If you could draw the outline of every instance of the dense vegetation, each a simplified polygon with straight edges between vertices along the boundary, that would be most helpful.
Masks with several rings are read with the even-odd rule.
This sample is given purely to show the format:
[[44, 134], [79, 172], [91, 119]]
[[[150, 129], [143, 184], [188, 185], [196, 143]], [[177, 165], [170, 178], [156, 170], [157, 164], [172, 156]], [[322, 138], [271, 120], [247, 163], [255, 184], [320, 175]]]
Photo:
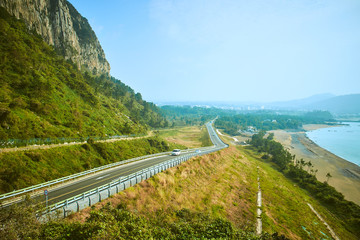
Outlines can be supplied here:
[[311, 162], [305, 162], [302, 160], [296, 160], [296, 156], [291, 154], [279, 143], [273, 140], [273, 134], [271, 134], [266, 138], [264, 138], [266, 132], [262, 131], [260, 133], [253, 135], [250, 144], [260, 152], [264, 152], [263, 158], [275, 163], [279, 170], [295, 182], [301, 187], [307, 190], [311, 195], [317, 199], [333, 213], [343, 222], [343, 226], [351, 232], [360, 237], [360, 206], [350, 201], [345, 200], [344, 196], [326, 182], [323, 183], [318, 181], [315, 175], [317, 170], [313, 170]]
[[311, 123], [322, 123], [330, 121], [334, 121], [332, 116], [329, 112], [323, 111], [319, 111], [307, 112], [301, 115], [287, 115], [277, 114], [273, 112], [266, 112], [260, 111], [260, 112], [232, 115], [234, 116], [224, 116], [219, 118], [215, 123], [216, 128], [222, 129], [227, 133], [231, 135], [238, 135], [240, 131], [244, 131], [248, 130], [248, 127], [255, 127], [255, 129], [260, 130], [287, 129], [297, 129], [302, 127], [302, 124]]
[[226, 110], [212, 107], [210, 108], [201, 107], [193, 106], [195, 107], [187, 106], [176, 106], [166, 105], [161, 107], [161, 111], [166, 117], [168, 121], [172, 122], [173, 126], [196, 125], [202, 125], [206, 122], [218, 116], [222, 116], [226, 115], [235, 114], [236, 112], [232, 110]]
[[115, 162], [149, 154], [169, 151], [174, 148], [182, 148], [182, 146], [174, 144], [170, 145], [166, 142], [156, 137], [119, 141], [113, 142], [93, 142], [80, 145], [66, 146], [40, 150], [20, 151], [4, 153], [0, 154], [0, 194], [51, 180]]
[[[125, 204], [120, 204], [115, 208], [110, 205], [106, 205], [98, 210], [92, 210], [89, 216], [84, 223], [63, 221], [52, 221], [45, 224], [39, 224], [35, 218], [33, 209], [27, 206], [17, 207], [13, 207], [9, 210], [1, 210], [0, 219], [0, 223], [2, 227], [0, 230], [0, 239], [108, 239], [235, 239], [270, 239], [281, 239], [286, 240], [286, 238], [275, 234], [271, 235], [266, 233], [262, 237], [255, 236], [252, 232], [235, 229], [229, 221], [221, 218], [214, 218], [202, 213], [191, 211], [187, 209], [175, 210], [171, 212], [159, 211], [153, 216], [147, 217], [141, 216], [126, 209]], [[172, 215], [172, 221], [167, 217]]]
[[156, 106], [143, 100], [140, 93], [135, 93], [132, 89], [116, 79], [108, 76], [80, 72], [75, 65], [61, 57], [35, 33], [28, 30], [24, 23], [10, 16], [5, 9], [1, 7], [0, 12], [0, 124], [0, 140], [64, 137], [79, 137], [117, 135], [146, 132], [148, 127], [163, 127], [167, 125], [167, 121], [162, 117]]

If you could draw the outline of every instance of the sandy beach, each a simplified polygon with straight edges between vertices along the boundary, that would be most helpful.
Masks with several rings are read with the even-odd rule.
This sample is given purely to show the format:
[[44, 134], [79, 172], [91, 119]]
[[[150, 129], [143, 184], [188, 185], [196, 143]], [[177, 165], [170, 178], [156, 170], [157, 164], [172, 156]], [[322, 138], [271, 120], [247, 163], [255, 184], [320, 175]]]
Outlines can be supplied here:
[[[306, 137], [305, 131], [297, 131], [299, 132], [280, 130], [273, 130], [274, 136], [276, 140], [283, 144], [283, 146], [291, 152], [291, 154], [295, 154], [297, 160], [302, 158], [306, 161], [311, 161], [314, 166], [314, 169], [318, 170], [316, 176], [319, 181], [326, 181], [326, 174], [329, 173], [333, 176], [329, 180], [329, 184], [334, 187], [345, 196], [345, 199], [352, 201], [359, 205], [360, 205], [360, 167], [357, 165], [345, 160], [320, 147], [316, 144]], [[327, 125], [313, 124], [304, 125], [304, 130], [308, 131], [331, 126]]]

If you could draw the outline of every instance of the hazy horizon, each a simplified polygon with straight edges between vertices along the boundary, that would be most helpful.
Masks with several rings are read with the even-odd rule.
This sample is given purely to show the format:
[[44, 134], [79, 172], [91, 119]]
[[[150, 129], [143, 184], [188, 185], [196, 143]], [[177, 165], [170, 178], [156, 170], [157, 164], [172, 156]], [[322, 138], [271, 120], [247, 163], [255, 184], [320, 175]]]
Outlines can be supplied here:
[[321, 94], [317, 94], [301, 98], [285, 100], [283, 101], [240, 101], [231, 101], [221, 100], [215, 101], [207, 100], [191, 101], [193, 100], [186, 101], [188, 100], [181, 101], [183, 100], [175, 101], [177, 100], [171, 101], [173, 100], [165, 101], [154, 101], [157, 103], [162, 103], [160, 102], [169, 103], [173, 103], [171, 102], [178, 103], [176, 102], [183, 103], [189, 102], [206, 103], [227, 103], [231, 104], [232, 103], [237, 104], [235, 103], [242, 104], [268, 104], [280, 102], [290, 102], [295, 101], [302, 100], [318, 96], [328, 95], [332, 95], [334, 97], [339, 96], [341, 95], [337, 95], [330, 93], [319, 93]]
[[357, 65], [360, 61], [360, 2], [351, 0], [341, 1], [292, 1], [287, 2], [275, 0], [268, 1], [202, 0], [186, 0], [182, 1], [160, 0], [137, 1], [109, 0], [102, 3], [92, 0], [69, 0], [79, 12], [88, 19], [99, 39], [111, 67], [111, 74], [142, 94], [144, 99], [155, 102], [168, 101], [192, 101], [263, 102], [286, 101], [305, 98], [318, 94], [329, 93], [340, 95], [360, 93], [360, 69]]

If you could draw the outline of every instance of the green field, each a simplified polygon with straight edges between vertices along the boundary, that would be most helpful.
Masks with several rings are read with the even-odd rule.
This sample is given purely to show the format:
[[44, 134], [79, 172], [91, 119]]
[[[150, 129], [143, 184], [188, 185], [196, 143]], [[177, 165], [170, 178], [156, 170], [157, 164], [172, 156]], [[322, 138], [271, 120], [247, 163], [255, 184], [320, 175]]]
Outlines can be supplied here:
[[178, 127], [167, 129], [162, 129], [158, 131], [160, 137], [161, 137], [170, 142], [183, 145], [189, 148], [193, 148], [209, 146], [212, 145], [210, 138], [205, 126], [187, 126], [185, 127]]

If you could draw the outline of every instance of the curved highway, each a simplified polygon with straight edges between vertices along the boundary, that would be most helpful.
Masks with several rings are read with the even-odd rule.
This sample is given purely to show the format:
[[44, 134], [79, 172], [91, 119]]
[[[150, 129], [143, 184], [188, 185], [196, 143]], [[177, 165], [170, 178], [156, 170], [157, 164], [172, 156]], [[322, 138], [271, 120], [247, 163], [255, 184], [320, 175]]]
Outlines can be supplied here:
[[[83, 193], [91, 190], [111, 182], [124, 176], [127, 176], [138, 171], [149, 167], [169, 160], [178, 156], [163, 155], [163, 156], [154, 157], [134, 162], [128, 164], [122, 165], [83, 177], [65, 184], [48, 190], [48, 206], [70, 198]], [[223, 143], [218, 136], [212, 126], [213, 121], [211, 121], [206, 124], [209, 134], [211, 140], [214, 146], [207, 147], [195, 149], [193, 149], [181, 154], [184, 156], [188, 154], [193, 153], [197, 150], [203, 150], [211, 149], [215, 150], [218, 148], [223, 148], [226, 144]], [[39, 195], [34, 198], [41, 202], [45, 202], [45, 195]]]

